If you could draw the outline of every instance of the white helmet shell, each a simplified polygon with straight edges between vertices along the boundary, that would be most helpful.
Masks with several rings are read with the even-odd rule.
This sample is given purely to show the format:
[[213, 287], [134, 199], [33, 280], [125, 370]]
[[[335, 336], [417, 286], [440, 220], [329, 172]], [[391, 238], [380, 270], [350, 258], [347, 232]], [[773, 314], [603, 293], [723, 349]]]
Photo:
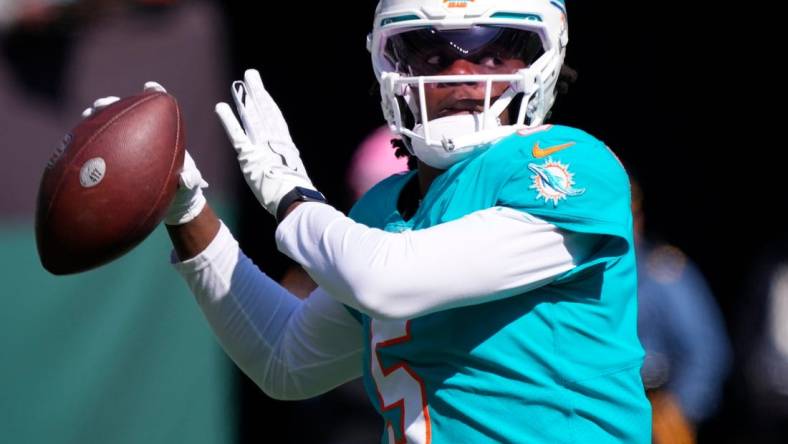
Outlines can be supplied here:
[[[381, 0], [377, 7], [372, 32], [368, 37], [367, 45], [371, 55], [374, 72], [380, 84], [383, 113], [392, 132], [402, 137], [410, 151], [422, 161], [437, 168], [447, 168], [476, 150], [483, 149], [503, 137], [521, 128], [541, 125], [555, 101], [555, 89], [564, 59], [569, 36], [564, 0]], [[492, 75], [411, 76], [408, 72], [400, 72], [385, 52], [388, 39], [392, 36], [417, 29], [430, 28], [441, 30], [467, 29], [476, 26], [495, 26], [529, 31], [538, 35], [542, 44], [542, 54], [528, 66], [512, 74]], [[465, 124], [453, 130], [437, 119], [427, 120], [421, 116], [427, 116], [423, 85], [430, 83], [463, 83], [467, 82], [486, 83], [484, 110], [476, 119], [476, 124]], [[515, 121], [508, 125], [501, 125], [498, 118], [517, 94], [524, 94]], [[509, 88], [493, 102], [491, 95], [492, 82], [509, 82]], [[426, 154], [425, 150], [435, 150], [433, 154]]]

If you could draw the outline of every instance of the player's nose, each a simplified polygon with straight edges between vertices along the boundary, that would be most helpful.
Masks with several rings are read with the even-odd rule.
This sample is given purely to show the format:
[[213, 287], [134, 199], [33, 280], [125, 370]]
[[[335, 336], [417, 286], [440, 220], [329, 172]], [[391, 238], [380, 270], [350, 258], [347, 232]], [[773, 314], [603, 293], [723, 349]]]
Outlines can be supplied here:
[[[482, 74], [479, 65], [471, 61], [460, 58], [455, 60], [444, 70], [439, 74], [444, 75], [473, 75]], [[476, 82], [468, 81], [470, 82], [441, 84], [444, 86], [456, 86], [460, 85], [475, 86], [481, 86], [481, 82]]]

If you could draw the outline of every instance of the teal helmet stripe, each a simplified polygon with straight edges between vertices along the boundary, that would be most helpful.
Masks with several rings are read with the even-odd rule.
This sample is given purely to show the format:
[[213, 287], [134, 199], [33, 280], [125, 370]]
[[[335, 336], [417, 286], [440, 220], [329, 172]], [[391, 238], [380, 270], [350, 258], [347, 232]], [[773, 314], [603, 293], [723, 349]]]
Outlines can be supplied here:
[[420, 18], [419, 16], [410, 14], [412, 15], [408, 15], [392, 17], [381, 20], [380, 26], [384, 26], [389, 24], [396, 23], [406, 21], [419, 20]]
[[497, 12], [491, 16], [491, 18], [512, 19], [520, 19], [524, 20], [537, 21], [541, 22], [542, 18], [536, 14], [519, 13], [507, 12]]

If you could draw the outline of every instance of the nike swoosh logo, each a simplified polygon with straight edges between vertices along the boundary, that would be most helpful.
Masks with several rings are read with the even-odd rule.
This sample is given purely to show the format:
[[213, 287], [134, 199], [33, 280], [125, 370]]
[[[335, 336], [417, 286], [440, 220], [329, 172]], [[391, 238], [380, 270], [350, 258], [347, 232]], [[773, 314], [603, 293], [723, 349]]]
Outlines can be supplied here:
[[557, 145], [545, 148], [541, 148], [539, 145], [539, 142], [536, 142], [534, 146], [532, 151], [533, 157], [538, 158], [542, 158], [550, 155], [570, 147], [576, 144], [575, 142], [572, 142], [560, 145]]

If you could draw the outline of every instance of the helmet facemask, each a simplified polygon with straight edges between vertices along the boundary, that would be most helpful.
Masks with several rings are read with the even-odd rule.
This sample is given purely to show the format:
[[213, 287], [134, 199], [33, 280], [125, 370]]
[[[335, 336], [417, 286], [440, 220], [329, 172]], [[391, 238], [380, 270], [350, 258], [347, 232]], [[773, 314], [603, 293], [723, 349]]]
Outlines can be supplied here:
[[[541, 125], [555, 99], [555, 87], [563, 58], [563, 45], [551, 44], [543, 23], [494, 23], [480, 19], [458, 23], [424, 19], [425, 26], [399, 26], [389, 29], [376, 29], [370, 39], [374, 67], [380, 83], [383, 112], [391, 130], [402, 138], [409, 151], [423, 162], [437, 168], [444, 169], [522, 128]], [[463, 85], [474, 85], [475, 92], [468, 97], [480, 102], [474, 107], [466, 101], [457, 109], [447, 111], [429, 100], [427, 88], [459, 88]], [[452, 63], [463, 60], [474, 67], [458, 74]], [[500, 64], [502, 60], [516, 60], [522, 63], [514, 68]]]

